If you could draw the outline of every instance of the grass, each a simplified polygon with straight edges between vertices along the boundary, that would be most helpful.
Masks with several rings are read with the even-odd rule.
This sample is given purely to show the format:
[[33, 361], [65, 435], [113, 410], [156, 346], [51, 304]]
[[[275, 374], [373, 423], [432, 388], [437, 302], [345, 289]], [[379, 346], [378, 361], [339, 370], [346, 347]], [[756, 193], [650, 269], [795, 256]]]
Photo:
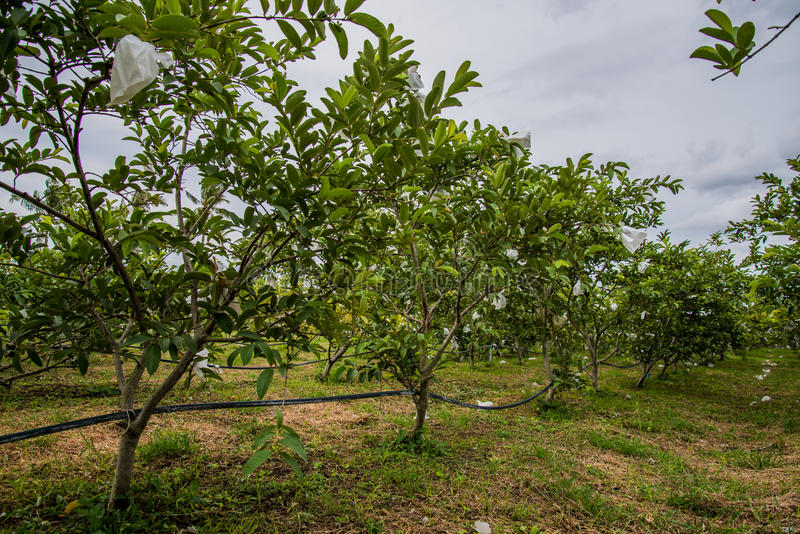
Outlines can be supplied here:
[[[424, 438], [413, 442], [402, 438], [413, 419], [413, 407], [409, 398], [386, 398], [358, 403], [313, 405], [283, 409], [286, 422], [300, 433], [309, 452], [302, 479], [295, 478], [286, 464], [272, 460], [245, 480], [240, 475], [253, 438], [274, 416], [273, 410], [256, 409], [185, 413], [154, 417], [138, 448], [133, 505], [129, 509], [107, 513], [103, 505], [111, 483], [120, 428], [111, 423], [0, 447], [0, 532], [170, 532], [195, 530], [199, 532], [472, 532], [474, 520], [488, 521], [494, 532], [521, 533], [571, 532], [800, 532], [800, 360], [786, 351], [759, 350], [706, 367], [681, 369], [635, 390], [636, 370], [602, 370], [600, 392], [574, 391], [563, 393], [551, 404], [533, 403], [505, 412], [478, 412], [433, 402]], [[64, 370], [28, 380], [0, 394], [0, 434], [115, 410], [114, 374], [107, 361], [97, 357], [86, 378]], [[533, 382], [544, 383], [540, 360], [504, 364], [451, 366], [438, 376], [432, 390], [464, 401], [490, 400], [498, 404], [522, 398], [534, 391]], [[224, 372], [224, 382], [210, 381], [176, 389], [165, 402], [176, 403], [255, 398], [255, 374], [244, 371]], [[269, 398], [339, 394], [395, 388], [396, 384], [319, 384], [311, 367], [292, 370], [287, 381], [275, 378]], [[767, 358], [779, 363], [764, 381], [754, 380]], [[143, 383], [146, 391], [156, 387], [158, 375]]]

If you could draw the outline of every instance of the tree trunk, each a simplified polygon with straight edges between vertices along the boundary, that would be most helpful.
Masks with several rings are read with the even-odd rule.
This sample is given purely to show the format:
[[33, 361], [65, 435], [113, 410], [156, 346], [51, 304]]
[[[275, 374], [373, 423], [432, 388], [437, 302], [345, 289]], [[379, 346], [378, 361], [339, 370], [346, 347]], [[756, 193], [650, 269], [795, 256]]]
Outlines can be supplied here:
[[518, 361], [521, 365], [523, 362], [523, 358], [526, 352], [526, 348], [520, 343], [519, 342], [516, 336], [514, 336], [513, 339], [518, 358]]
[[121, 435], [119, 450], [116, 465], [115, 476], [107, 506], [109, 510], [116, 508], [122, 508], [127, 506], [127, 499], [126, 495], [130, 488], [132, 478], [135, 455], [135, 451], [141, 435], [141, 431], [135, 431], [130, 427]]
[[324, 369], [320, 377], [320, 380], [325, 381], [327, 380], [334, 364], [341, 358], [348, 349], [350, 345], [348, 344], [344, 344], [338, 348], [334, 354], [329, 356]]
[[592, 385], [595, 392], [599, 391], [599, 367], [597, 357], [595, 350], [590, 350], [590, 355], [592, 362], [592, 370], [591, 375], [592, 381]]
[[424, 425], [427, 412], [429, 398], [428, 398], [430, 375], [420, 381], [417, 395], [413, 395], [416, 411], [416, 415], [414, 425], [410, 436], [412, 439], [418, 437], [422, 430]]
[[[553, 376], [552, 369], [550, 363], [549, 355], [548, 344], [547, 340], [542, 340], [542, 352], [545, 370], [548, 383], [552, 382], [554, 377]], [[547, 392], [545, 401], [550, 403], [553, 399], [555, 394], [555, 387], [550, 387]]]
[[646, 378], [649, 374], [655, 362], [644, 365], [643, 368], [642, 373], [639, 380], [637, 381], [636, 386], [638, 388], [642, 387]]

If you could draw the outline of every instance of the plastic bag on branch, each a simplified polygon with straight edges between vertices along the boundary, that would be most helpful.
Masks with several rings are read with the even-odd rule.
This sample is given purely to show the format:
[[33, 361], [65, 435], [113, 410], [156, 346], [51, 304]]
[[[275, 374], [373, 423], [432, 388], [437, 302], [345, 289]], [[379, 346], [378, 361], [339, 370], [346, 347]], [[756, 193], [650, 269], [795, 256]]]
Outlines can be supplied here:
[[623, 226], [621, 232], [621, 237], [623, 244], [628, 251], [632, 253], [638, 249], [647, 237], [647, 233], [628, 226]]
[[500, 310], [504, 309], [506, 307], [507, 303], [506, 297], [501, 293], [495, 296], [492, 303], [495, 308], [495, 309]]
[[408, 78], [408, 83], [411, 90], [416, 92], [424, 88], [424, 85], [419, 74], [417, 73], [418, 66], [409, 67], [407, 72]]
[[509, 137], [509, 142], [514, 142], [520, 144], [524, 148], [531, 148], [531, 132], [528, 130], [522, 130], [515, 136]]
[[572, 289], [573, 295], [575, 296], [579, 296], [584, 294], [585, 292], [581, 285], [581, 284], [580, 280], [577, 280], [574, 285]]
[[116, 47], [111, 76], [111, 94], [110, 105], [124, 104], [155, 80], [159, 73], [158, 64], [169, 67], [173, 64], [173, 59], [170, 53], [164, 52], [156, 52], [155, 46], [143, 41], [132, 35], [127, 35], [120, 40]]

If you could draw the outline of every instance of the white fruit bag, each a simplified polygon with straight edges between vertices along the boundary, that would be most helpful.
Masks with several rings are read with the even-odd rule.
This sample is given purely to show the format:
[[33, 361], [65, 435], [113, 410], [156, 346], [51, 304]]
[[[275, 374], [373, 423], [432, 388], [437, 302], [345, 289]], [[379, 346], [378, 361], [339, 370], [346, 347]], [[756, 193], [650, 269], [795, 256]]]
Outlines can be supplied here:
[[110, 105], [122, 104], [128, 101], [144, 88], [154, 81], [158, 74], [158, 62], [167, 67], [171, 66], [173, 62], [172, 56], [168, 53], [157, 53], [155, 48], [152, 44], [144, 42], [132, 35], [127, 35], [120, 40], [116, 47], [111, 76], [111, 94]]
[[632, 253], [635, 252], [644, 241], [647, 236], [646, 232], [635, 229], [631, 227], [623, 226], [621, 232], [621, 237], [623, 244], [628, 251]]

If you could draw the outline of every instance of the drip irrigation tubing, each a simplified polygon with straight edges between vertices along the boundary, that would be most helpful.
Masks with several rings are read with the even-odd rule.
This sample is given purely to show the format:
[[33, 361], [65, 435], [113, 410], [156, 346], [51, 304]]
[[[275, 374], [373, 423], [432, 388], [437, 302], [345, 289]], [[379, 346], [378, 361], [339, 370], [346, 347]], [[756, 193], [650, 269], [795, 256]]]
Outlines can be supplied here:
[[[324, 397], [314, 397], [268, 400], [216, 402], [157, 406], [153, 414], [176, 413], [181, 412], [239, 408], [266, 407], [275, 407], [345, 401], [398, 396], [406, 396], [415, 395], [413, 390], [391, 390], [385, 391]], [[120, 420], [129, 420], [138, 416], [140, 409], [136, 409], [111, 413], [28, 430], [0, 436], [0, 445], [108, 422]], [[428, 397], [447, 403], [471, 409], [484, 410], [504, 410], [520, 406], [531, 402], [553, 387], [556, 382], [552, 381], [539, 391], [524, 399], [509, 404], [486, 406], [468, 403], [430, 392]], [[631, 368], [639, 365], [620, 367], [600, 361], [600, 365], [612, 366], [620, 368]], [[593, 365], [588, 363], [575, 374], [581, 373]]]
[[[275, 407], [355, 400], [397, 396], [409, 396], [415, 392], [408, 390], [396, 390], [334, 396], [268, 400], [215, 402], [157, 406], [153, 414], [158, 414], [238, 408], [267, 407]], [[0, 436], [0, 445], [70, 430], [118, 420], [129, 420], [138, 416], [140, 409], [120, 411], [67, 422]]]

